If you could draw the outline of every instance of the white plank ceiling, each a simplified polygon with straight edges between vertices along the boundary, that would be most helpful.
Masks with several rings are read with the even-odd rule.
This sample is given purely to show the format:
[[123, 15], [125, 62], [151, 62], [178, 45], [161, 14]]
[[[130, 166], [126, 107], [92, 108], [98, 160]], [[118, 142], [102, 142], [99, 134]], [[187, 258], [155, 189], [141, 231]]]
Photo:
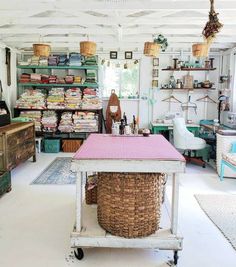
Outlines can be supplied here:
[[[167, 37], [170, 45], [169, 49], [190, 48], [192, 43], [203, 41], [201, 33], [205, 24], [208, 19], [208, 15], [210, 4], [209, 0], [96, 0], [7, 0], [0, 0], [0, 42], [17, 49], [27, 51], [32, 50], [32, 43], [44, 42], [51, 44], [54, 51], [67, 51], [78, 50], [79, 42], [88, 39], [97, 43], [99, 50], [129, 50], [142, 51], [144, 42], [153, 40], [153, 35], [160, 33]], [[224, 26], [213, 45], [212, 49], [226, 49], [236, 46], [236, 0], [215, 0], [215, 7], [220, 19]]]

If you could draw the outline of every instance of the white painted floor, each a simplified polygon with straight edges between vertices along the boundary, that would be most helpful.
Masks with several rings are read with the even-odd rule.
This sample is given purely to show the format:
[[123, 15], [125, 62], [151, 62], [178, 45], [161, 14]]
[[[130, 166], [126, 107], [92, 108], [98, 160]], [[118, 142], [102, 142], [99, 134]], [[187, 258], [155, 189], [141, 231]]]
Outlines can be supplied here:
[[[118, 267], [165, 267], [171, 265], [172, 251], [165, 251], [134, 249], [85, 249], [85, 258], [81, 261], [77, 261], [73, 256], [73, 251], [70, 247], [70, 233], [74, 224], [75, 216], [75, 185], [69, 185], [64, 186], [58, 185], [29, 185], [56, 156], [70, 156], [73, 154], [48, 154], [40, 153], [36, 163], [28, 161], [15, 169], [12, 173], [12, 191], [0, 198], [0, 267], [60, 267], [75, 266], [88, 267], [92, 266], [101, 267], [113, 266]], [[214, 171], [210, 168], [204, 169], [198, 166], [188, 166], [186, 173], [181, 176], [179, 225], [180, 230], [184, 237], [184, 249], [180, 252], [179, 267], [236, 267], [236, 252], [220, 232], [206, 216], [198, 205], [193, 195], [200, 193], [236, 193], [236, 180], [230, 179], [220, 182]], [[166, 195], [170, 195], [171, 188], [169, 180]]]

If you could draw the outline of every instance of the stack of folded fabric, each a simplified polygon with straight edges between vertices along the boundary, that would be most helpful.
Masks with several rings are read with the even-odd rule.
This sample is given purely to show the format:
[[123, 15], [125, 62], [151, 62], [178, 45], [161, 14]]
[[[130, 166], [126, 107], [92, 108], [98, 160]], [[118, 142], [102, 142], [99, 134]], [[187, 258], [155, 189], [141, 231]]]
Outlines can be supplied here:
[[69, 55], [69, 59], [68, 64], [71, 66], [81, 66], [82, 64], [82, 56], [78, 53], [70, 53]]
[[33, 73], [29, 75], [31, 76], [30, 77], [31, 83], [36, 83], [37, 84], [41, 83], [41, 75], [39, 74]]
[[57, 56], [59, 57], [58, 66], [65, 66], [66, 65], [68, 60], [67, 55], [64, 54], [62, 55]]
[[97, 56], [89, 56], [91, 57], [87, 56], [89, 57], [85, 57], [84, 64], [85, 65], [97, 65]]
[[93, 71], [89, 70], [88, 69], [85, 82], [88, 83], [96, 83], [97, 81], [96, 77], [96, 73], [92, 70]]
[[52, 88], [49, 92], [49, 94], [47, 100], [47, 105], [48, 109], [63, 109], [65, 108], [64, 95], [64, 88]]
[[39, 65], [39, 63], [40, 57], [38, 56], [32, 56], [31, 60], [30, 65], [37, 65], [35, 66]]
[[41, 77], [41, 83], [46, 84], [50, 83], [49, 82], [49, 75], [42, 74]]
[[55, 111], [45, 111], [44, 110], [42, 119], [43, 131], [46, 132], [56, 132], [57, 128], [57, 115]]
[[57, 76], [55, 75], [50, 75], [49, 78], [49, 84], [55, 84], [57, 80]]
[[77, 112], [73, 115], [74, 125], [74, 131], [77, 132], [97, 132], [98, 130], [98, 122], [96, 114], [92, 112]]
[[22, 73], [20, 77], [20, 78], [19, 82], [22, 83], [30, 83], [30, 79], [31, 75], [27, 73]]
[[57, 77], [56, 82], [58, 84], [65, 84], [65, 78], [59, 77]]
[[35, 109], [44, 109], [46, 108], [45, 99], [45, 95], [39, 90], [37, 90], [29, 89], [25, 91], [16, 102], [16, 108]]
[[48, 58], [43, 56], [41, 56], [39, 60], [39, 65], [42, 66], [48, 66]]
[[48, 66], [57, 66], [59, 62], [59, 56], [49, 56], [48, 59]]
[[73, 125], [72, 116], [72, 112], [64, 112], [61, 117], [61, 119], [58, 129], [62, 132], [73, 132], [74, 128]]
[[82, 83], [82, 77], [80, 76], [75, 76], [74, 79], [74, 83]]
[[20, 66], [28, 66], [29, 65], [31, 60], [30, 59], [27, 61], [19, 61], [18, 64]]
[[81, 107], [82, 100], [81, 99], [81, 90], [78, 88], [71, 88], [67, 90], [65, 94], [65, 108], [68, 109], [80, 109]]
[[35, 127], [35, 131], [39, 131], [40, 133], [41, 129], [41, 125], [42, 127], [41, 120], [41, 111], [21, 111], [20, 116], [20, 117], [25, 118], [27, 118], [33, 121], [34, 121]]
[[83, 92], [82, 107], [84, 109], [101, 109], [102, 107], [102, 102], [98, 95], [97, 94], [96, 90], [92, 88], [85, 88]]
[[72, 75], [67, 75], [65, 78], [65, 82], [68, 84], [70, 84], [74, 83], [74, 76]]

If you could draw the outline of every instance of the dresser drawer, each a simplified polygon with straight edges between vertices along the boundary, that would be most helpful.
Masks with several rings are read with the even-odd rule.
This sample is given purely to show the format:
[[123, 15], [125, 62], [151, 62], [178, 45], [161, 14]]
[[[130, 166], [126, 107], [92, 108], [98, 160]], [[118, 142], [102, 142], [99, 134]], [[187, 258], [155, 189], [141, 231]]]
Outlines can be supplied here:
[[19, 144], [21, 144], [25, 142], [25, 141], [29, 139], [33, 139], [34, 135], [34, 129], [33, 127], [29, 127], [29, 128], [15, 132], [16, 133], [12, 133], [8, 135], [7, 136], [7, 144], [8, 150], [9, 150], [15, 147]]

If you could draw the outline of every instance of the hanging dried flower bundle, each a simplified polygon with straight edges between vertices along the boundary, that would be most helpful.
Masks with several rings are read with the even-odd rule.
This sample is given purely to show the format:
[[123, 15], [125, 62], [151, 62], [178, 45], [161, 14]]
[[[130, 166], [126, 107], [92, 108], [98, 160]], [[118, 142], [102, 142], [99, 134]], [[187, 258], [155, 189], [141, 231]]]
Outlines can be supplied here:
[[202, 33], [205, 39], [208, 46], [210, 46], [210, 45], [216, 37], [216, 34], [219, 33], [220, 30], [223, 26], [224, 25], [220, 23], [218, 17], [218, 13], [215, 12], [214, 7], [214, 0], [210, 0], [211, 6], [211, 8], [209, 14], [209, 20], [206, 24], [204, 28]]

